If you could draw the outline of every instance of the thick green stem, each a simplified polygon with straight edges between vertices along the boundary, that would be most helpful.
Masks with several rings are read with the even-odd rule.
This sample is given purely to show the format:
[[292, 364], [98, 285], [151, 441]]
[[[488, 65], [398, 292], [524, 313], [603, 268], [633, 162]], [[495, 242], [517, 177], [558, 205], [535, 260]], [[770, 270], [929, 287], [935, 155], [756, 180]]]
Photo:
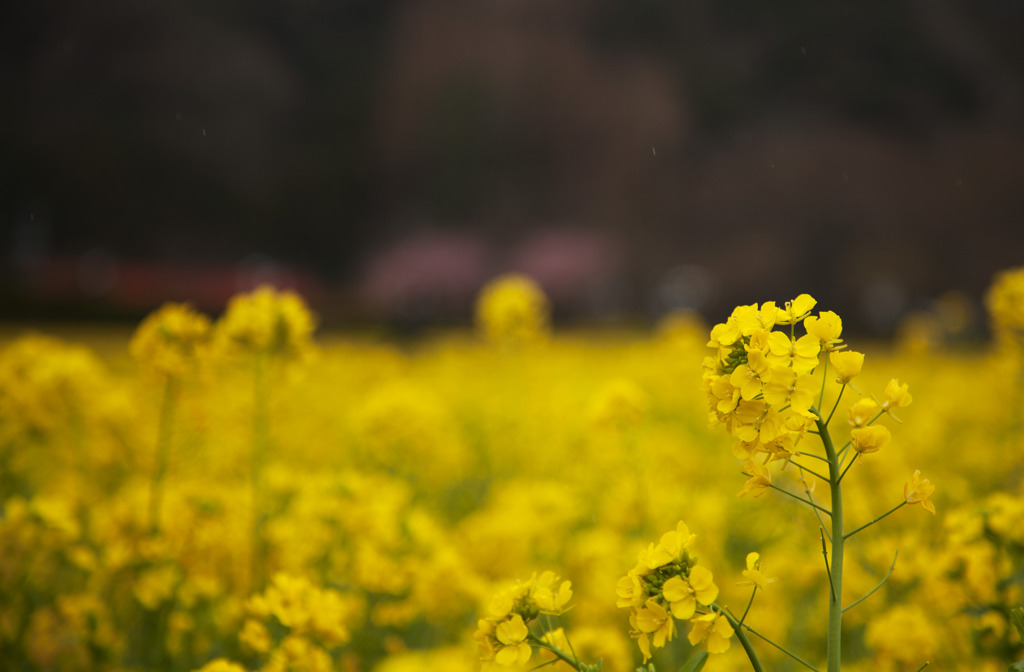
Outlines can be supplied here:
[[817, 424], [821, 439], [829, 462], [831, 500], [832, 546], [832, 554], [830, 576], [831, 582], [829, 600], [827, 667], [828, 672], [840, 672], [841, 666], [842, 589], [844, 546], [844, 524], [840, 462], [830, 435], [824, 422], [819, 419]]
[[176, 392], [175, 379], [168, 376], [165, 386], [158, 424], [158, 435], [155, 449], [154, 466], [151, 479], [149, 509], [149, 527], [154, 534], [160, 531], [160, 510], [162, 502], [163, 484], [167, 467], [169, 447], [171, 438]]

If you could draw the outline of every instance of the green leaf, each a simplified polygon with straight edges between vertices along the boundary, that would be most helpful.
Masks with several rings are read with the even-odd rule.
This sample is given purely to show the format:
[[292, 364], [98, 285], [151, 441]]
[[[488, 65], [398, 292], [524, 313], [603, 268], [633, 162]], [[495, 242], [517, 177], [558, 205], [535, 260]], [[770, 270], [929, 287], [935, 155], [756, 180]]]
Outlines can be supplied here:
[[1024, 640], [1024, 607], [1019, 607], [1011, 610], [1010, 615], [1012, 623], [1016, 628], [1021, 639]]
[[1007, 672], [1024, 672], [1024, 662], [1018, 662], [1010, 665]]
[[702, 650], [694, 654], [684, 665], [680, 670], [680, 672], [700, 672], [703, 668], [709, 656], [707, 651]]

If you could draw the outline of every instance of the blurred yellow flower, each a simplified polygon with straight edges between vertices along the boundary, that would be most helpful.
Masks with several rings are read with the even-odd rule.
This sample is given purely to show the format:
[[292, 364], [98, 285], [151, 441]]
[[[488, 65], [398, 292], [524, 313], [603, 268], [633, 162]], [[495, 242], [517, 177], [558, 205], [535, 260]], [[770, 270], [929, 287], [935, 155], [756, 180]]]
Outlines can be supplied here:
[[215, 325], [215, 339], [221, 351], [228, 353], [247, 352], [276, 356], [295, 357], [308, 354], [312, 347], [312, 334], [315, 328], [315, 318], [301, 298], [292, 291], [281, 291], [269, 286], [262, 286], [250, 293], [238, 295], [232, 298], [225, 313]]
[[772, 481], [770, 470], [766, 465], [760, 464], [748, 459], [745, 464], [745, 468], [748, 478], [745, 482], [743, 487], [737, 496], [743, 496], [748, 493], [752, 493], [757, 498], [766, 491], [770, 489]]
[[270, 651], [273, 643], [266, 627], [259, 621], [250, 617], [244, 622], [242, 630], [239, 635], [239, 641], [244, 645], [256, 652], [261, 653], [266, 653]]
[[848, 421], [851, 426], [856, 427], [865, 427], [878, 413], [879, 405], [873, 398], [865, 397], [852, 404], [848, 411]]
[[655, 569], [670, 562], [680, 559], [682, 555], [692, 544], [697, 536], [690, 533], [687, 525], [683, 522], [679, 521], [675, 530], [663, 534], [657, 546], [648, 552], [645, 559], [646, 564], [649, 569]]
[[562, 613], [572, 596], [571, 582], [567, 580], [559, 582], [559, 577], [551, 571], [544, 571], [536, 580], [536, 584], [532, 591], [531, 597], [541, 613], [556, 615]]
[[228, 660], [224, 658], [216, 658], [203, 666], [195, 672], [246, 672], [246, 668], [239, 664]]
[[704, 641], [709, 653], [723, 653], [729, 650], [734, 630], [726, 618], [718, 610], [690, 619], [691, 629], [688, 635], [688, 640], [693, 647]]
[[908, 390], [909, 385], [905, 383], [901, 384], [897, 379], [891, 379], [887, 385], [884, 392], [884, 398], [882, 404], [882, 409], [888, 413], [895, 409], [905, 407], [910, 405], [913, 399]]
[[187, 304], [167, 303], [144, 319], [137, 329], [129, 345], [132, 356], [144, 366], [153, 371], [171, 377], [182, 377], [194, 370], [199, 355], [210, 337], [211, 325], [210, 320]]
[[915, 504], [920, 503], [924, 509], [935, 515], [935, 504], [929, 500], [936, 487], [929, 480], [920, 478], [921, 473], [920, 470], [915, 470], [910, 481], [904, 485], [904, 489], [905, 501], [909, 504]]
[[931, 621], [928, 614], [918, 605], [900, 605], [873, 619], [868, 625], [865, 637], [865, 641], [870, 648], [874, 649], [880, 661], [892, 661], [906, 665], [917, 666], [933, 657], [938, 649], [942, 636], [941, 631]]
[[1019, 338], [1024, 335], [1024, 266], [1006, 270], [997, 274], [992, 285], [985, 294], [985, 303], [991, 319], [994, 331], [1002, 338]]
[[853, 429], [851, 432], [851, 445], [855, 451], [861, 454], [866, 454], [876, 452], [887, 445], [891, 440], [891, 434], [887, 427], [879, 425], [872, 425], [872, 426]]
[[532, 343], [547, 337], [549, 329], [549, 302], [540, 287], [531, 279], [524, 275], [510, 274], [494, 279], [482, 289], [476, 303], [476, 320], [478, 327], [488, 341], [505, 346], [514, 346]]

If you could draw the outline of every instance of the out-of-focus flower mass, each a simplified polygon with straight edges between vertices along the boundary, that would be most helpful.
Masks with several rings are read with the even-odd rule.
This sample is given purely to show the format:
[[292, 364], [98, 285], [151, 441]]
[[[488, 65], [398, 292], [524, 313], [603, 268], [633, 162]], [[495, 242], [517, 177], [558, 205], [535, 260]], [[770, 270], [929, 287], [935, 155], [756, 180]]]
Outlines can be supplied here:
[[[667, 322], [658, 332], [561, 333], [538, 286], [520, 276], [484, 288], [477, 307], [479, 332], [435, 334], [414, 346], [343, 334], [314, 335], [315, 317], [299, 296], [267, 287], [235, 298], [223, 315], [206, 317], [182, 304], [165, 305], [129, 333], [108, 337], [95, 349], [45, 336], [17, 334], [0, 343], [0, 657], [7, 670], [206, 672], [481, 670], [569, 669], [632, 672], [641, 664], [677, 670], [693, 655], [712, 654], [705, 669], [747, 669], [742, 638], [750, 637], [768, 670], [797, 664], [749, 632], [783, 642], [799, 631], [812, 665], [828, 642], [814, 624], [826, 622], [828, 593], [817, 530], [828, 525], [828, 476], [818, 436], [827, 420], [843, 462], [847, 533], [897, 504], [903, 510], [853, 537], [857, 552], [847, 551], [841, 603], [846, 606], [874, 589], [900, 553], [886, 585], [844, 615], [844, 671], [916, 669], [927, 659], [955, 669], [998, 670], [1024, 655], [1010, 615], [1024, 600], [1024, 517], [1021, 362], [999, 344], [907, 350], [885, 342], [861, 343], [811, 297], [741, 306], [708, 331], [692, 315]], [[993, 323], [1012, 330], [1016, 275], [1007, 274], [989, 292]], [[288, 362], [289, 376], [252, 375], [261, 362]], [[821, 507], [794, 515], [794, 502], [780, 490]], [[162, 411], [158, 399], [174, 383], [173, 414]]]

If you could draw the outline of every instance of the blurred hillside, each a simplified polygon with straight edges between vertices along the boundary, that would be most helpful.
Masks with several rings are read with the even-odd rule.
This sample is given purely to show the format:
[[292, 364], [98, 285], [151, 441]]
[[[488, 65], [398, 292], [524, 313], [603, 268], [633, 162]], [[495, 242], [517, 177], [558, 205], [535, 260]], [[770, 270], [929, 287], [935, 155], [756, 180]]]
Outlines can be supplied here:
[[[500, 271], [529, 270], [570, 316], [653, 316], [678, 306], [717, 312], [737, 302], [778, 299], [809, 289], [866, 328], [885, 330], [901, 313], [953, 288], [977, 298], [996, 270], [1024, 261], [1024, 6], [1005, 0], [867, 0], [855, 3], [642, 0], [469, 2], [463, 0], [237, 1], [142, 4], [115, 0], [97, 6], [59, 0], [17, 5], [0, 28], [5, 104], [0, 109], [2, 295], [12, 314], [139, 311], [166, 298], [192, 298], [213, 308], [233, 291], [268, 277], [307, 288], [321, 312], [336, 319], [465, 320], [479, 284]], [[200, 298], [186, 287], [221, 287]]]

